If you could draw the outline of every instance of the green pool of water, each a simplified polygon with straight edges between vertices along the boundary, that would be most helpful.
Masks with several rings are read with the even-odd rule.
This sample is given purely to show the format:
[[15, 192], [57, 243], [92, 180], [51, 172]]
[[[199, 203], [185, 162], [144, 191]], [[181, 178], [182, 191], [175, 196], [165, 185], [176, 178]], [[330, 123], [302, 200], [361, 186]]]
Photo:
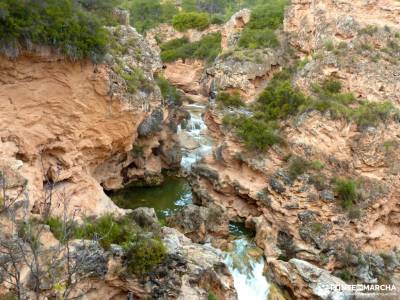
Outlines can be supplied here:
[[110, 195], [112, 199], [119, 207], [127, 209], [134, 209], [140, 207], [150, 207], [154, 208], [159, 218], [162, 219], [173, 214], [180, 209], [192, 202], [192, 194], [190, 186], [184, 178], [172, 177], [167, 177], [162, 185], [155, 187], [128, 187], [120, 191], [118, 191]]
[[238, 237], [242, 237], [244, 236], [248, 238], [249, 240], [255, 237], [255, 233], [254, 231], [250, 229], [245, 227], [244, 223], [234, 222], [230, 222], [229, 225], [229, 230], [231, 235]]

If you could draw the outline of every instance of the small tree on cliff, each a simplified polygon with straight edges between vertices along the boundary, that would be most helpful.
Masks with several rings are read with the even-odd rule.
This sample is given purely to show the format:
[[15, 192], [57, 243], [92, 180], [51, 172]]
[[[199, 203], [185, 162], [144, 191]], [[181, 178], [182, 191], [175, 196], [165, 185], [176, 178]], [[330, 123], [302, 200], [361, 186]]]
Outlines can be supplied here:
[[[28, 209], [29, 199], [23, 199], [22, 195], [27, 195], [25, 185], [17, 191], [7, 188], [7, 179], [3, 172], [0, 179], [2, 200], [0, 211], [0, 221], [6, 225], [2, 227], [8, 229], [0, 232], [0, 284], [6, 285], [15, 295], [16, 299], [24, 299], [31, 294], [35, 299], [39, 300], [43, 287], [47, 286], [56, 291], [60, 299], [70, 299], [70, 295], [82, 271], [82, 264], [71, 251], [71, 245], [74, 216], [69, 220], [67, 212], [69, 201], [63, 192], [54, 193], [54, 183], [47, 184], [48, 189], [44, 195], [42, 214], [43, 220], [49, 220], [53, 196], [63, 204], [63, 215], [60, 226], [62, 239], [53, 247], [46, 246], [42, 241], [48, 231], [48, 226], [38, 219], [30, 219]], [[27, 282], [22, 282], [22, 269], [29, 269], [29, 278]]]

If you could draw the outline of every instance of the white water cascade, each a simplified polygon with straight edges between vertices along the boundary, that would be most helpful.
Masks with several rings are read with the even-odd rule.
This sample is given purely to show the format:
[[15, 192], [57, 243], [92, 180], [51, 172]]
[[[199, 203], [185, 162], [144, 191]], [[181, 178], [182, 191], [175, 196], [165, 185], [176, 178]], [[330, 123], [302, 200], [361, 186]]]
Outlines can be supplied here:
[[180, 126], [178, 130], [185, 133], [199, 145], [194, 149], [188, 150], [184, 149], [183, 157], [181, 164], [185, 170], [190, 170], [191, 166], [205, 156], [212, 152], [212, 139], [205, 135], [207, 127], [203, 119], [202, 118], [202, 114], [206, 108], [205, 105], [195, 104], [191, 104], [184, 107], [189, 113], [191, 117], [188, 121], [184, 129]]
[[[233, 249], [223, 253], [227, 265], [234, 279], [234, 284], [237, 291], [239, 300], [266, 300], [268, 295], [269, 288], [269, 284], [263, 274], [264, 266], [264, 259], [261, 254], [256, 257], [250, 253], [255, 249], [255, 245], [248, 236], [243, 233], [239, 233], [233, 243]], [[179, 131], [184, 133], [197, 142], [197, 147], [189, 150], [184, 150], [182, 165], [184, 169], [189, 171], [192, 165], [197, 162], [203, 157], [211, 153], [213, 141], [210, 137], [206, 135], [207, 126], [202, 118], [202, 114], [205, 109], [204, 105], [197, 104], [185, 105], [185, 109], [190, 113], [191, 117], [187, 124], [184, 128], [179, 127]]]

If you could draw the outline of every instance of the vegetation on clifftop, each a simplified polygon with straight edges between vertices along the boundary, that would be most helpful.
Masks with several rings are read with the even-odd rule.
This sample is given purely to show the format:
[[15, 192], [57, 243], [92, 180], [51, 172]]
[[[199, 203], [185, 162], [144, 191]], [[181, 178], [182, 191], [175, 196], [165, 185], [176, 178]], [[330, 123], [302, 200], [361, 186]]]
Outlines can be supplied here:
[[89, 58], [94, 62], [99, 62], [105, 53], [108, 40], [108, 35], [106, 31], [102, 26], [103, 24], [97, 16], [84, 8], [76, 2], [71, 0], [51, 0], [33, 1], [3, 0], [0, 4], [0, 53], [10, 57], [16, 57], [24, 49], [30, 50], [35, 44], [48, 46], [59, 49], [62, 53], [74, 60], [79, 59]]
[[284, 7], [290, 2], [286, 0], [275, 0], [273, 1], [265, 1], [262, 5], [253, 7], [250, 21], [242, 32], [238, 45], [242, 48], [248, 48], [252, 49], [261, 48], [275, 47], [279, 45], [278, 37], [276, 37], [275, 30], [282, 26], [284, 14]]
[[250, 108], [253, 116], [249, 117], [226, 115], [224, 119], [224, 125], [235, 128], [238, 135], [243, 141], [246, 146], [253, 150], [266, 150], [271, 145], [282, 142], [283, 140], [279, 133], [279, 123], [282, 121], [305, 112], [315, 110], [328, 115], [332, 118], [344, 120], [348, 122], [353, 122], [357, 124], [360, 130], [372, 126], [377, 126], [391, 119], [399, 119], [400, 113], [389, 101], [377, 102], [373, 102], [358, 100], [350, 93], [341, 93], [342, 87], [340, 81], [333, 79], [327, 79], [319, 85], [313, 85], [313, 95], [309, 97], [305, 96], [300, 90], [292, 85], [291, 79], [292, 75], [289, 70], [284, 70], [273, 77], [268, 86], [260, 95], [258, 99]]
[[87, 219], [80, 225], [72, 221], [64, 222], [58, 218], [50, 218], [45, 221], [54, 235], [62, 244], [72, 239], [96, 240], [106, 250], [111, 249], [111, 245], [114, 244], [122, 246], [126, 253], [125, 262], [128, 271], [135, 274], [141, 275], [149, 271], [156, 265], [162, 262], [167, 254], [165, 248], [159, 237], [153, 233], [143, 231], [134, 221], [128, 217], [117, 219], [110, 215], [106, 215], [96, 219]]
[[215, 33], [204, 36], [200, 41], [190, 43], [186, 38], [175, 39], [165, 43], [160, 46], [161, 50], [161, 59], [165, 62], [170, 62], [175, 61], [179, 59], [185, 60], [186, 59], [201, 59], [209, 61], [213, 61], [217, 57], [221, 50], [221, 33]]
[[171, 1], [149, 0], [132, 0], [123, 2], [122, 7], [126, 9], [130, 12], [130, 21], [131, 25], [135, 27], [138, 31], [142, 33], [148, 30], [157, 26], [162, 23], [170, 23], [174, 15], [178, 14], [178, 9], [175, 2]]
[[207, 13], [185, 12], [181, 12], [174, 16], [172, 20], [172, 24], [174, 28], [180, 31], [185, 31], [189, 29], [196, 29], [201, 31], [205, 29], [210, 25], [210, 21], [209, 17]]
[[182, 99], [181, 95], [177, 89], [176, 87], [169, 83], [169, 81], [165, 79], [165, 78], [161, 76], [157, 76], [155, 79], [157, 84], [159, 87], [163, 97], [167, 102], [167, 103], [171, 103], [179, 106], [182, 105]]

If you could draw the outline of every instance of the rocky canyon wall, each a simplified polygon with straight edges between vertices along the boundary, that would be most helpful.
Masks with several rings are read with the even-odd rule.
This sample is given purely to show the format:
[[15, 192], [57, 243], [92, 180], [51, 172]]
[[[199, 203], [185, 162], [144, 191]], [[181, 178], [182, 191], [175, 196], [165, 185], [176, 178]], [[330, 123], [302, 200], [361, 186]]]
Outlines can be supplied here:
[[[25, 179], [25, 192], [23, 197], [29, 204], [29, 212], [38, 213], [50, 208], [53, 214], [60, 214], [62, 198], [49, 195], [57, 193], [67, 200], [70, 213], [81, 215], [99, 215], [109, 212], [121, 212], [104, 193], [103, 188], [107, 190], [117, 189], [130, 182], [140, 180], [158, 182], [162, 180], [161, 169], [178, 167], [180, 160], [180, 149], [175, 135], [177, 126], [184, 114], [177, 108], [163, 106], [163, 101], [159, 90], [153, 79], [153, 74], [161, 65], [158, 55], [152, 52], [143, 39], [134, 29], [128, 26], [120, 26], [111, 33], [124, 50], [106, 55], [107, 64], [95, 65], [88, 62], [71, 62], [48, 51], [33, 54], [27, 53], [14, 60], [0, 57], [0, 107], [1, 164], [5, 180], [11, 182], [14, 175]], [[139, 73], [139, 86], [136, 91], [129, 90], [129, 83], [122, 77], [135, 72]]]

